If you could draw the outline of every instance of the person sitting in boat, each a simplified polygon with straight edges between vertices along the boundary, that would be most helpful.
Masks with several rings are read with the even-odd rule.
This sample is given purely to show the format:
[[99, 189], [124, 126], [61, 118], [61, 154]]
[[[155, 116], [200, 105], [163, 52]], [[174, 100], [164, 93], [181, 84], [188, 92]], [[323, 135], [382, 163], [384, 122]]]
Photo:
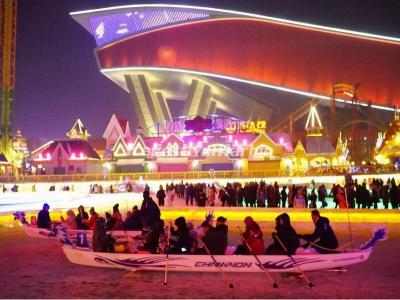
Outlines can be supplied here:
[[[258, 253], [262, 247], [265, 251], [264, 244], [264, 243], [262, 239], [262, 233], [258, 224], [254, 221], [252, 217], [248, 216], [244, 219], [245, 227], [245, 232], [242, 234], [243, 242], [241, 245], [238, 245], [234, 253], [235, 254], [247, 255], [251, 253], [250, 252], [246, 244], [247, 241], [247, 243], [252, 242], [255, 249], [251, 249], [256, 250]], [[261, 239], [260, 241], [258, 240]]]
[[37, 220], [37, 224], [38, 228], [50, 228], [51, 224], [51, 218], [50, 220], [49, 210], [50, 206], [46, 203], [44, 203], [43, 208], [38, 214]]
[[80, 229], [85, 229], [85, 230], [89, 229], [89, 216], [87, 212], [84, 209], [83, 205], [80, 205], [78, 209], [78, 214], [76, 217], [77, 228]]
[[92, 250], [95, 252], [113, 252], [113, 245], [115, 241], [111, 236], [106, 233], [106, 223], [104, 218], [100, 217], [99, 217], [96, 222], [97, 223], [95, 228], [93, 232], [92, 241]]
[[124, 223], [124, 230], [142, 230], [143, 227], [142, 224], [141, 216], [137, 206], [135, 205], [133, 208], [132, 212], [126, 219]]
[[224, 241], [224, 236], [222, 231], [215, 228], [207, 221], [205, 221], [201, 224], [202, 234], [200, 238], [205, 247], [198, 248], [195, 252], [195, 254], [208, 254], [208, 250], [212, 255], [221, 255], [225, 254], [226, 249], [227, 245]]
[[220, 215], [217, 219], [216, 224], [216, 230], [219, 231], [220, 231], [221, 237], [223, 237], [224, 244], [226, 249], [228, 245], [228, 227], [226, 224], [227, 219], [225, 217], [221, 216]]
[[164, 221], [160, 219], [154, 223], [153, 222], [153, 227], [151, 231], [145, 231], [142, 235], [143, 240], [144, 238], [144, 242], [143, 246], [139, 246], [138, 249], [140, 251], [147, 251], [153, 254], [157, 254], [159, 251], [159, 246], [160, 236], [165, 234], [164, 229]]
[[[316, 243], [312, 247], [316, 249], [320, 253], [335, 253], [335, 251], [331, 251], [328, 249], [336, 249], [338, 246], [338, 241], [329, 223], [329, 219], [325, 217], [321, 217], [318, 210], [312, 210], [311, 215], [313, 221], [315, 225], [315, 231], [311, 234], [297, 235], [308, 242]], [[317, 238], [320, 240], [316, 242]]]
[[113, 206], [113, 211], [112, 218], [114, 219], [114, 223], [113, 230], [122, 230], [123, 228], [122, 220], [122, 216], [120, 212], [119, 211], [119, 205], [118, 203]]
[[152, 198], [151, 198], [148, 190], [143, 191], [143, 197], [144, 199], [141, 207], [140, 212], [142, 216], [143, 230], [150, 230], [154, 229], [156, 225], [158, 225], [160, 218], [160, 210], [159, 208]]
[[76, 219], [75, 212], [74, 214], [73, 210], [68, 210], [67, 213], [67, 217], [64, 221], [64, 219], [62, 216], [61, 219], [62, 223], [66, 225], [68, 229], [75, 230], [77, 229]]
[[94, 230], [96, 226], [97, 222], [97, 220], [99, 217], [98, 213], [95, 211], [94, 207], [91, 207], [89, 212], [90, 216], [88, 223], [89, 227], [90, 230]]
[[265, 253], [265, 246], [263, 238], [263, 234], [259, 225], [255, 222], [251, 225], [249, 235], [247, 239], [247, 242], [251, 250], [251, 253], [255, 255], [261, 255]]
[[175, 230], [174, 226], [170, 226], [170, 245], [169, 254], [190, 254], [191, 252], [192, 244], [193, 240], [192, 239], [184, 217], [180, 217], [175, 220], [174, 224], [177, 228]]
[[194, 229], [194, 226], [192, 222], [187, 222], [187, 226], [190, 234], [190, 236], [192, 240], [193, 241], [192, 246], [191, 252], [193, 253], [198, 247], [199, 235], [198, 231]]
[[267, 249], [266, 254], [269, 255], [276, 255], [287, 254], [284, 248], [282, 247], [281, 242], [287, 250], [289, 255], [294, 255], [296, 250], [300, 245], [299, 239], [296, 232], [292, 226], [291, 227], [290, 218], [287, 213], [283, 213], [276, 218], [276, 225], [275, 230], [277, 231], [273, 233], [272, 236], [274, 243], [270, 245]]
[[115, 221], [111, 214], [108, 212], [105, 213], [106, 221], [106, 230], [109, 231], [113, 230]]

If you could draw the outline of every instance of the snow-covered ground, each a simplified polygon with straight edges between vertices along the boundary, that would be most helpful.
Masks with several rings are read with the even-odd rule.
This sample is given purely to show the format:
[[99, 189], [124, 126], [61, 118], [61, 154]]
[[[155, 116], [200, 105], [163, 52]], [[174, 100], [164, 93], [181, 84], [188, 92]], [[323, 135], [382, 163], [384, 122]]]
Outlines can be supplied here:
[[[399, 279], [400, 261], [397, 256], [400, 251], [400, 224], [396, 230], [389, 233], [389, 239], [376, 245], [372, 254], [367, 262], [351, 266], [343, 272], [321, 271], [308, 273], [309, 278], [315, 284], [315, 289], [310, 289], [302, 278], [280, 274], [271, 274], [280, 287], [274, 290], [266, 275], [261, 274], [226, 274], [228, 279], [235, 287], [231, 290], [218, 273], [168, 273], [168, 286], [163, 286], [164, 272], [132, 272], [75, 265], [68, 262], [56, 241], [29, 238], [24, 235], [20, 227], [12, 228], [0, 228], [0, 263], [1, 269], [0, 284], [1, 298], [169, 298], [334, 298], [400, 298]], [[370, 230], [354, 231], [356, 246], [370, 238]], [[270, 234], [273, 228], [272, 224], [260, 224], [264, 232], [264, 239], [267, 246], [271, 241]], [[344, 225], [343, 230], [336, 230], [342, 245], [348, 241], [348, 234]], [[229, 232], [230, 245], [239, 244], [238, 232]], [[366, 224], [369, 230], [373, 224]]]
[[50, 205], [51, 210], [65, 210], [71, 208], [76, 210], [80, 205], [84, 205], [86, 207], [94, 207], [100, 211], [106, 209], [110, 210], [114, 204], [119, 203], [121, 210], [130, 209], [135, 205], [140, 206], [143, 198], [141, 193], [124, 193], [102, 194], [92, 194], [80, 192], [46, 192], [23, 192], [13, 193], [11, 192], [0, 194], [0, 213], [11, 212], [19, 210], [30, 211], [40, 210], [45, 202]]

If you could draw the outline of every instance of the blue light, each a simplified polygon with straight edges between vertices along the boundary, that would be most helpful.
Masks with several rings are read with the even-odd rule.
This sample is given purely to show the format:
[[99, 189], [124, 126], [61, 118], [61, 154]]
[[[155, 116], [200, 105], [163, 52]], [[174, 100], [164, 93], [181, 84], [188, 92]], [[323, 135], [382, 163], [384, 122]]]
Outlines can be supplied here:
[[193, 21], [206, 19], [210, 17], [210, 14], [199, 12], [193, 12], [185, 10], [160, 9], [158, 10], [143, 10], [141, 11], [133, 10], [129, 12], [93, 17], [90, 18], [90, 23], [92, 30], [92, 32], [98, 46], [106, 44], [110, 42], [118, 40], [127, 36], [167, 25], [182, 23]]

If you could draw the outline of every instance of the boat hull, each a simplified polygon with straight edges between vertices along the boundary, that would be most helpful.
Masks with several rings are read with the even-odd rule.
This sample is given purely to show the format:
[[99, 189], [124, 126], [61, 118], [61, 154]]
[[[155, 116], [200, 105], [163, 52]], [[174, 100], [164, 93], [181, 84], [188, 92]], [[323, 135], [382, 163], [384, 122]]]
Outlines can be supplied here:
[[[226, 272], [264, 272], [253, 255], [214, 255], [216, 262], [208, 255], [169, 255], [168, 260], [165, 254], [137, 254], [115, 253], [103, 253], [86, 250], [75, 249], [64, 245], [63, 250], [68, 260], [75, 264], [97, 267], [121, 269], [133, 271], [143, 270], [160, 271], [164, 271], [167, 260], [168, 262], [168, 271], [187, 272], [219, 272], [219, 267]], [[289, 257], [285, 255], [261, 255], [257, 256], [264, 268], [271, 272], [298, 272], [296, 264], [300, 267], [302, 271], [311, 271], [338, 268], [366, 261], [369, 257], [372, 250], [366, 251], [358, 251], [335, 254], [299, 255], [292, 256], [294, 261]]]

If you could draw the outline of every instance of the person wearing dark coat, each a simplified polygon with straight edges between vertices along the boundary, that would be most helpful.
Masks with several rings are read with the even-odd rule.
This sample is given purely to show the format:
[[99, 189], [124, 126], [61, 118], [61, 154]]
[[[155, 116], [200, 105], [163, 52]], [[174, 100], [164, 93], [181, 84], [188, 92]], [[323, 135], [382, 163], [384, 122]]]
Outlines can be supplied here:
[[[198, 206], [201, 207], [205, 207], [206, 201], [206, 194], [205, 194], [202, 186], [200, 186], [198, 191], [197, 198]], [[223, 205], [224, 207], [224, 204]]]
[[92, 241], [92, 248], [94, 252], [113, 252], [113, 245], [115, 241], [114, 240], [111, 236], [112, 235], [107, 235], [106, 230], [106, 223], [104, 218], [100, 217], [96, 220], [96, 226], [93, 232]]
[[83, 206], [81, 204], [78, 209], [79, 212], [76, 218], [77, 229], [89, 229], [89, 216], [87, 212], [85, 211]]
[[317, 208], [316, 202], [317, 200], [317, 196], [315, 192], [315, 189], [312, 189], [311, 193], [309, 195], [310, 205], [309, 203], [309, 208]]
[[216, 223], [216, 227], [215, 227], [217, 231], [220, 231], [221, 237], [223, 240], [224, 248], [226, 249], [228, 245], [228, 227], [226, 224], [226, 218], [222, 216], [219, 216], [217, 219]]
[[170, 228], [170, 234], [171, 232], [170, 243], [171, 246], [168, 253], [173, 254], [190, 254], [191, 252], [192, 244], [193, 240], [192, 239], [184, 217], [179, 217], [175, 220], [174, 225], [176, 226], [176, 230], [172, 225]]
[[[327, 248], [323, 249], [316, 246], [312, 246], [320, 253], [326, 254], [329, 253], [336, 253], [334, 252], [325, 249], [334, 249], [338, 248], [338, 241], [329, 223], [329, 219], [325, 217], [321, 217], [318, 210], [312, 210], [311, 215], [312, 219], [315, 225], [315, 231], [311, 234], [297, 235], [308, 242], [312, 242], [321, 247]], [[319, 239], [319, 241], [315, 240]]]
[[144, 197], [140, 211], [142, 218], [143, 227], [147, 229], [152, 229], [154, 228], [156, 223], [160, 220], [160, 210], [156, 203], [154, 201], [149, 195], [149, 191], [145, 190], [143, 193], [143, 199]]
[[38, 213], [37, 222], [37, 227], [40, 228], [49, 228], [51, 224], [51, 220], [49, 215], [49, 211], [48, 211], [50, 207], [49, 206], [46, 202], [43, 206], [43, 209]]
[[[274, 243], [270, 245], [267, 249], [266, 254], [273, 255], [277, 255], [286, 254], [293, 255], [300, 244], [297, 234], [293, 227], [291, 226], [290, 219], [289, 215], [287, 213], [283, 213], [276, 218], [276, 228], [275, 226], [276, 233], [273, 233], [272, 238], [273, 236]], [[285, 249], [282, 247], [281, 243], [284, 245], [288, 252], [286, 253]]]
[[115, 222], [115, 220], [109, 212], [107, 212], [105, 213], [106, 219], [106, 231], [109, 231], [113, 230]]
[[283, 186], [281, 193], [280, 191], [281, 201], [281, 206], [283, 209], [286, 205], [286, 202], [288, 197], [287, 190], [286, 192], [287, 187], [285, 186]]
[[125, 220], [124, 226], [124, 230], [142, 230], [143, 226], [142, 223], [142, 219], [140, 213], [137, 206], [135, 205], [133, 208], [132, 214]]
[[143, 233], [142, 235], [145, 239], [144, 245], [143, 246], [141, 250], [146, 250], [153, 254], [157, 254], [158, 252], [160, 237], [162, 234], [166, 234], [164, 232], [164, 221], [161, 219], [157, 219], [153, 224], [153, 226], [150, 232], [145, 232], [143, 236]]
[[[207, 247], [211, 254], [216, 255], [221, 255], [225, 254], [226, 246], [226, 244], [224, 240], [224, 234], [222, 230], [218, 230], [211, 225], [208, 221], [204, 221], [201, 225], [204, 235], [202, 239], [203, 244]], [[208, 254], [208, 253], [204, 246], [203, 248], [199, 248], [195, 253], [196, 254]]]
[[160, 185], [160, 187], [156, 195], [156, 198], [157, 196], [159, 206], [164, 206], [166, 195], [165, 191], [164, 190], [162, 185]]
[[387, 208], [388, 210], [389, 204], [389, 187], [388, 185], [384, 185], [381, 190], [381, 193], [383, 204], [386, 210]]
[[393, 179], [393, 182], [392, 180], [390, 188], [389, 193], [389, 197], [392, 208], [395, 209], [398, 207], [397, 199], [398, 191], [396, 184]]

